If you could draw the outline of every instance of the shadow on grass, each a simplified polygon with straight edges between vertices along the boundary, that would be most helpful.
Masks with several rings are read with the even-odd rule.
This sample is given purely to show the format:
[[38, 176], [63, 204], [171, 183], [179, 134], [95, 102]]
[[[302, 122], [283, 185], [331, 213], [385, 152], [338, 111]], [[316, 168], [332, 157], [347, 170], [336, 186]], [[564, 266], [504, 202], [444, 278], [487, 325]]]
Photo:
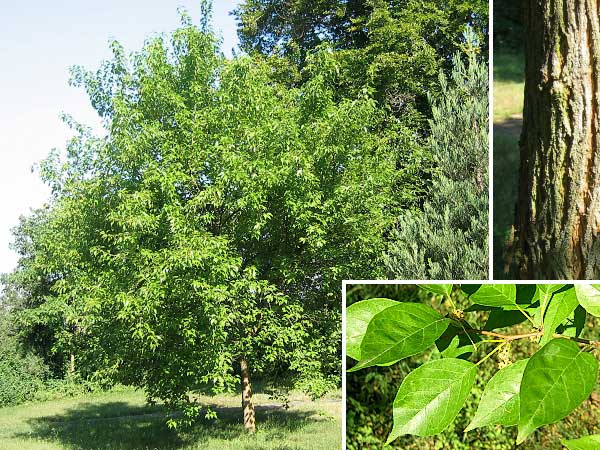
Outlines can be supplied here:
[[515, 140], [517, 145], [519, 140], [523, 121], [521, 117], [515, 117], [499, 121], [494, 123], [494, 135], [510, 138]]
[[[28, 421], [32, 431], [15, 435], [15, 437], [40, 440], [59, 443], [67, 449], [98, 450], [168, 449], [173, 450], [195, 445], [199, 448], [205, 448], [202, 444], [210, 440], [231, 440], [247, 438], [241, 424], [241, 408], [225, 407], [212, 407], [218, 412], [218, 418], [214, 420], [201, 419], [190, 429], [183, 432], [177, 432], [168, 428], [165, 423], [166, 412], [164, 408], [157, 406], [134, 406], [124, 402], [111, 402], [103, 404], [84, 403], [57, 415], [35, 418]], [[280, 442], [279, 446], [268, 448], [280, 450], [302, 450], [297, 447], [286, 446], [285, 441], [288, 435], [319, 419], [314, 417], [316, 413], [312, 411], [286, 411], [279, 407], [265, 407], [257, 406], [256, 410], [259, 432], [268, 433], [268, 441]], [[261, 444], [257, 443], [254, 450], [262, 450]]]
[[519, 146], [518, 142], [521, 124], [516, 122], [512, 124], [500, 123], [494, 123], [494, 151], [493, 155], [494, 189], [493, 195], [494, 209], [493, 226], [494, 248], [494, 279], [510, 279], [515, 275], [509, 266], [509, 272], [505, 274], [506, 255], [505, 255], [507, 240], [511, 233], [511, 226], [514, 222], [515, 207], [517, 199], [517, 194], [519, 163]]

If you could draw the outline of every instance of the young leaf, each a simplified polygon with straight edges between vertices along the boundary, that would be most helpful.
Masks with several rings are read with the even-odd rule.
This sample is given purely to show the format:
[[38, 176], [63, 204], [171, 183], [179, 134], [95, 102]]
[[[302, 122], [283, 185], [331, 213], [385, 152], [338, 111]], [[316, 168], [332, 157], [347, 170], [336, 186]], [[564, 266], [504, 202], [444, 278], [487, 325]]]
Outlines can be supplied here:
[[450, 295], [450, 294], [452, 290], [452, 284], [419, 284], [416, 286], [418, 286], [426, 290], [435, 294], [442, 295]]
[[500, 370], [491, 378], [486, 386], [481, 398], [477, 411], [473, 419], [465, 431], [466, 432], [479, 427], [499, 424], [507, 426], [513, 426], [518, 424], [520, 407], [519, 394], [523, 373], [529, 359], [525, 359], [517, 362]]
[[565, 417], [590, 395], [596, 383], [598, 372], [598, 363], [593, 355], [581, 351], [576, 343], [566, 339], [558, 338], [552, 340], [530, 358], [523, 375], [520, 392], [520, 420], [519, 418], [517, 444], [521, 443], [538, 427], [558, 421]]
[[[547, 307], [545, 315], [543, 319], [544, 329], [544, 334], [540, 342], [542, 346], [549, 342], [553, 337], [553, 335], [556, 330], [573, 312], [578, 307], [578, 302], [575, 290], [571, 288], [571, 289], [556, 292], [552, 297]], [[551, 286], [558, 286], [556, 285], [548, 285]]]
[[484, 284], [482, 285], [462, 285], [461, 288], [465, 293], [469, 294], [469, 299], [474, 303], [481, 305], [496, 307], [511, 306], [516, 306], [516, 288], [514, 284]]
[[369, 322], [376, 314], [389, 307], [399, 303], [393, 300], [382, 298], [377, 298], [360, 301], [355, 303], [346, 308], [346, 355], [356, 360], [360, 360], [360, 346], [365, 334]]
[[576, 284], [575, 289], [578, 301], [581, 306], [586, 309], [587, 312], [597, 317], [600, 317], [600, 285], [596, 285]]
[[590, 435], [577, 439], [563, 441], [563, 445], [569, 450], [596, 450], [600, 448], [600, 435]]
[[388, 444], [400, 436], [406, 434], [412, 434], [420, 436], [430, 436], [442, 432], [454, 419], [463, 406], [465, 401], [471, 390], [476, 376], [476, 367], [473, 363], [463, 360], [450, 358], [427, 362], [410, 373], [404, 380], [399, 389], [393, 405], [393, 414], [394, 422], [392, 431], [387, 440]]
[[355, 371], [366, 367], [389, 364], [422, 352], [432, 345], [448, 327], [449, 319], [443, 317], [429, 306], [417, 303], [398, 303], [397, 305], [389, 307], [376, 314], [369, 323], [365, 335], [361, 344], [360, 353], [361, 358], [358, 364], [348, 371]]

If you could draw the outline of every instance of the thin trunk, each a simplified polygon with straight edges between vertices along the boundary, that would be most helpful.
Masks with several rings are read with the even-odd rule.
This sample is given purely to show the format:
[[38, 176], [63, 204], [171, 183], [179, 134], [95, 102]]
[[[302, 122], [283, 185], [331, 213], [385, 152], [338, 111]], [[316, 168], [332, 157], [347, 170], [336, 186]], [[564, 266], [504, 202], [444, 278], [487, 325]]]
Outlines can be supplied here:
[[600, 124], [600, 100], [598, 89], [600, 82], [600, 28], [598, 0], [523, 0], [526, 70], [523, 130], [520, 143], [521, 161], [516, 223], [517, 257], [521, 277], [528, 279], [583, 279], [600, 278], [600, 153], [598, 149]]
[[75, 357], [74, 353], [71, 353], [70, 356], [69, 374], [70, 376], [74, 376], [75, 372]]
[[250, 433], [254, 433], [256, 429], [255, 410], [252, 401], [252, 389], [249, 366], [246, 359], [242, 358], [240, 361], [241, 374], [243, 421], [245, 430]]

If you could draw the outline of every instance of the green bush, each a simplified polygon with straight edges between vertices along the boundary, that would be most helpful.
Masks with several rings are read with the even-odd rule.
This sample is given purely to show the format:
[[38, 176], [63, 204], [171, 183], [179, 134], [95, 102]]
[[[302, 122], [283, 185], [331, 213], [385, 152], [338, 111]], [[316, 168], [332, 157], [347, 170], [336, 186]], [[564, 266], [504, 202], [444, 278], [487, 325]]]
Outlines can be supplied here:
[[19, 349], [15, 338], [7, 335], [0, 335], [0, 406], [6, 406], [21, 403], [33, 399], [37, 391], [43, 389], [44, 385], [44, 380], [49, 372], [40, 357], [30, 354], [22, 354]]

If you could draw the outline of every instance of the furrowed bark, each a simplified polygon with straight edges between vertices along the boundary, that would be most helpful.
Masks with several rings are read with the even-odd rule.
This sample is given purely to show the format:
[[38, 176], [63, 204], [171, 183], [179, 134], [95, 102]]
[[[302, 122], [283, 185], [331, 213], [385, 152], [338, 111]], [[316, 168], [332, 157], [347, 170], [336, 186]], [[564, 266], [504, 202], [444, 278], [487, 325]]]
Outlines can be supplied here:
[[516, 219], [519, 273], [521, 277], [527, 279], [600, 279], [600, 157], [598, 150], [600, 123], [600, 99], [598, 91], [600, 83], [600, 0], [523, 0], [523, 11], [525, 38], [525, 96], [522, 133], [520, 143], [521, 161]]
[[244, 429], [248, 432], [253, 434], [256, 430], [256, 425], [255, 412], [252, 400], [252, 389], [249, 366], [246, 359], [242, 358], [240, 361], [242, 390], [242, 399], [243, 419]]

